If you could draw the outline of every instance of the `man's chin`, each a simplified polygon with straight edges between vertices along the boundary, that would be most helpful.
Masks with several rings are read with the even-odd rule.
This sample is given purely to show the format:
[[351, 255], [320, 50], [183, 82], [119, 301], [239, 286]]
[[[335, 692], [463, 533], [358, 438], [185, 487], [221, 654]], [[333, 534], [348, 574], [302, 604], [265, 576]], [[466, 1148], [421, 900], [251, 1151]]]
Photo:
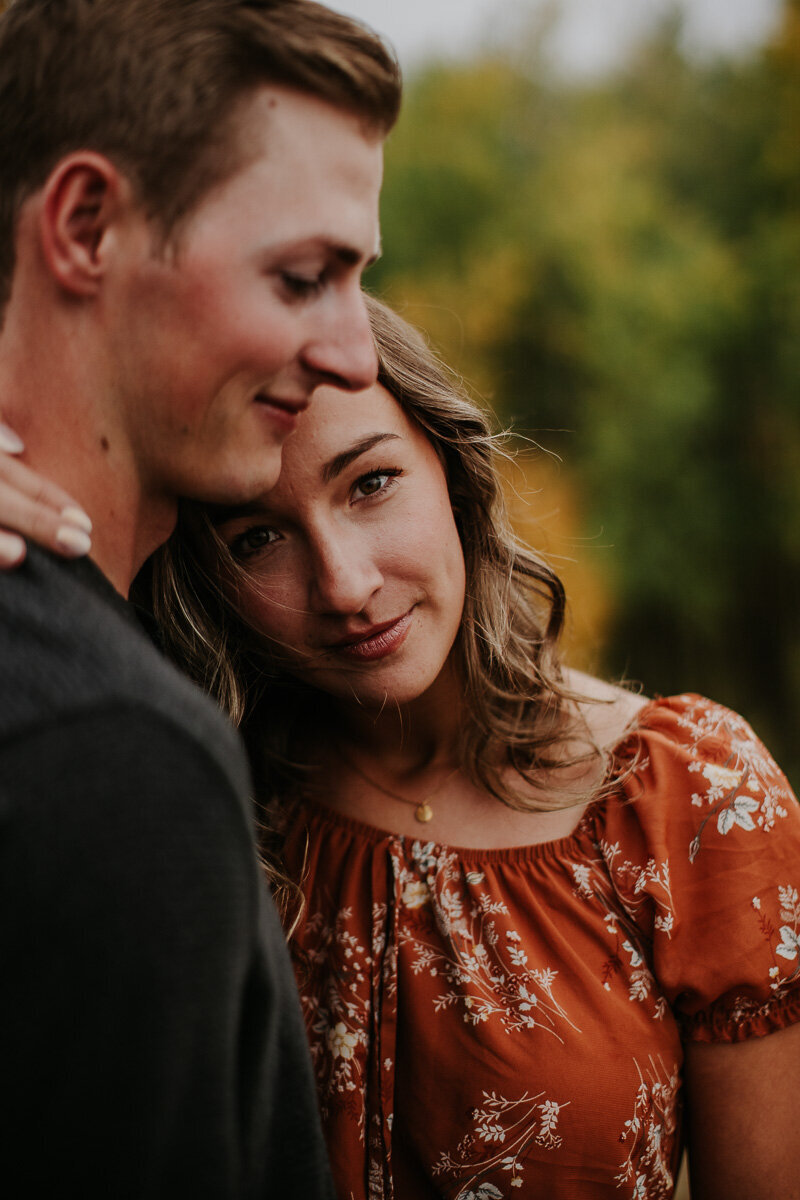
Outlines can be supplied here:
[[231, 471], [224, 476], [213, 480], [205, 480], [197, 487], [186, 498], [208, 506], [223, 508], [232, 508], [251, 504], [272, 490], [277, 483], [281, 468], [280, 447], [275, 447], [272, 452], [266, 452], [258, 462], [245, 464], [240, 460]]

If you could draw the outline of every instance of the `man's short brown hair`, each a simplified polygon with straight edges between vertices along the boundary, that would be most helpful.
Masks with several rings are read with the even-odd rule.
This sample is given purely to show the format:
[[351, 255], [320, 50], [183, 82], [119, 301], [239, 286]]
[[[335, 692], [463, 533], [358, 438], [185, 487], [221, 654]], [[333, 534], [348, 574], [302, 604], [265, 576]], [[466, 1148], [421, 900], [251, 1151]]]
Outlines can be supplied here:
[[16, 221], [23, 201], [41, 187], [58, 161], [73, 150], [86, 149], [104, 153], [128, 175], [143, 208], [166, 239], [212, 186], [236, 170], [243, 156], [232, 128], [241, 102], [258, 86], [271, 83], [297, 88], [361, 117], [376, 132], [386, 134], [396, 120], [400, 101], [400, 76], [395, 57], [378, 36], [360, 24], [310, 0], [15, 0], [0, 19], [0, 310], [8, 299], [13, 274]]

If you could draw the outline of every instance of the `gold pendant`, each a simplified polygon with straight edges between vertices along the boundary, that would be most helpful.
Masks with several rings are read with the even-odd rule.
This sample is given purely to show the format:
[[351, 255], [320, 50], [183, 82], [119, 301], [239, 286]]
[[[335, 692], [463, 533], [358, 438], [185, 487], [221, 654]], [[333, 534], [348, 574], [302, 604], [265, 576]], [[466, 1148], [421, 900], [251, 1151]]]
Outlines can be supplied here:
[[416, 820], [422, 823], [429, 823], [433, 817], [433, 810], [426, 800], [417, 806], [415, 810], [415, 816]]

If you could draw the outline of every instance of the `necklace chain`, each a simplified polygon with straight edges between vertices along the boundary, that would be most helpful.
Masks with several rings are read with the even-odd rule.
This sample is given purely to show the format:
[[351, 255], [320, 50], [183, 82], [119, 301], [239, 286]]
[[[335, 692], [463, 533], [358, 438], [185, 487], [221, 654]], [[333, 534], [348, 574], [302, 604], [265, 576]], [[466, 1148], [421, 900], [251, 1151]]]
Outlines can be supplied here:
[[414, 814], [416, 820], [421, 823], [427, 823], [431, 821], [434, 815], [433, 808], [431, 802], [442, 790], [459, 769], [458, 765], [452, 769], [441, 783], [420, 801], [416, 801], [398, 794], [387, 788], [372, 778], [339, 749], [338, 753], [345, 763], [368, 784], [391, 799], [409, 805], [413, 805], [415, 809]]

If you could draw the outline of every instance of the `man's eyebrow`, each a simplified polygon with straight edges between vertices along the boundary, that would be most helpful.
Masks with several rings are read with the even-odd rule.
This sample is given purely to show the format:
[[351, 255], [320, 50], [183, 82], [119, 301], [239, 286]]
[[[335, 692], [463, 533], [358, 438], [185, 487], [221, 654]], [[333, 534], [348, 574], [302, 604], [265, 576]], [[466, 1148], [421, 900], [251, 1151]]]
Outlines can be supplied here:
[[365, 269], [373, 265], [377, 262], [382, 252], [380, 244], [374, 252], [365, 259], [362, 258], [362, 254], [354, 248], [347, 245], [333, 244], [329, 244], [328, 248], [341, 263], [348, 266], [358, 266], [362, 263]]
[[400, 435], [388, 432], [371, 435], [355, 443], [349, 448], [336, 455], [323, 465], [321, 474], [324, 483], [328, 483], [338, 476], [343, 471], [356, 459], [380, 443], [390, 440], [399, 440]]
[[376, 242], [374, 252], [365, 256], [364, 252], [352, 245], [331, 240], [325, 236], [321, 236], [287, 244], [281, 248], [281, 253], [286, 254], [320, 251], [330, 254], [345, 266], [357, 266], [362, 265], [365, 269], [375, 263], [382, 256], [382, 244], [379, 236]]

